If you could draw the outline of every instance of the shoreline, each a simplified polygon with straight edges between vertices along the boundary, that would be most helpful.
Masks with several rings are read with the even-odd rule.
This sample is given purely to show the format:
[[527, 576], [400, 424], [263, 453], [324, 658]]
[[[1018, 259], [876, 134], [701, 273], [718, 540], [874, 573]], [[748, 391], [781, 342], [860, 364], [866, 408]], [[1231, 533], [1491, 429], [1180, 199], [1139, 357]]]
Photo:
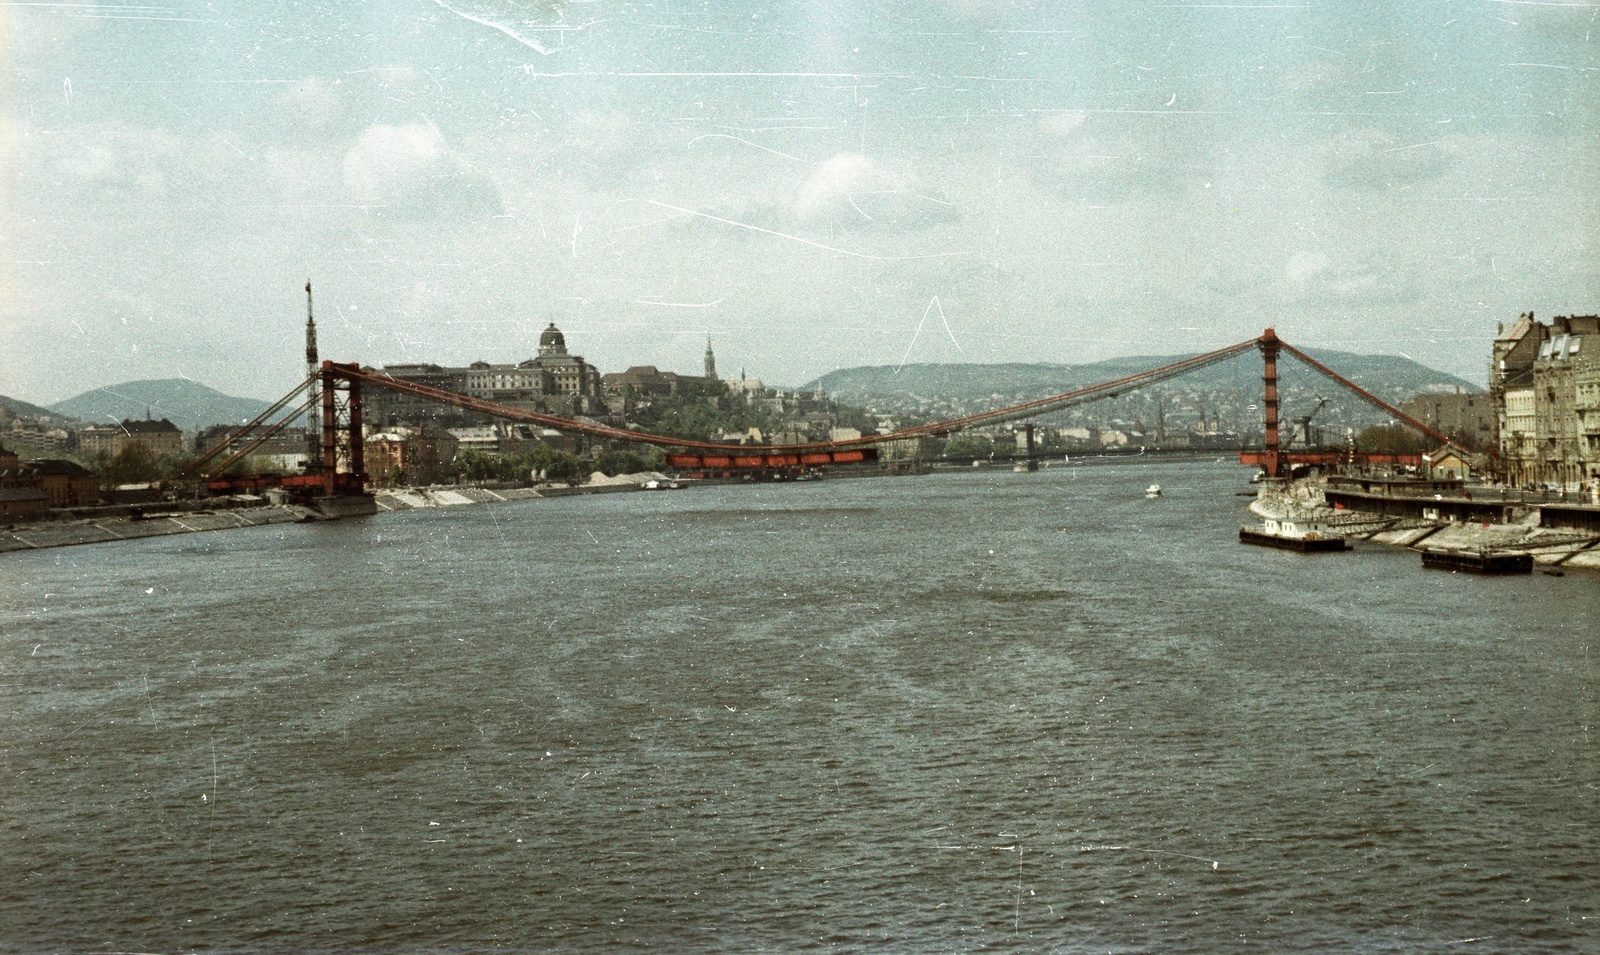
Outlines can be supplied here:
[[1529, 553], [1538, 566], [1600, 571], [1600, 535], [1539, 526], [1536, 507], [1525, 522], [1513, 524], [1389, 517], [1368, 512], [1330, 509], [1323, 501], [1321, 485], [1303, 480], [1268, 492], [1266, 486], [1249, 507], [1251, 514], [1262, 519], [1297, 515], [1325, 521], [1349, 542], [1369, 542], [1421, 552], [1428, 550], [1448, 550]]
[[141, 517], [103, 517], [27, 524], [0, 531], [0, 553], [47, 549], [61, 547], [287, 523], [303, 523], [332, 519], [302, 505], [268, 505], [186, 511], [164, 511]]

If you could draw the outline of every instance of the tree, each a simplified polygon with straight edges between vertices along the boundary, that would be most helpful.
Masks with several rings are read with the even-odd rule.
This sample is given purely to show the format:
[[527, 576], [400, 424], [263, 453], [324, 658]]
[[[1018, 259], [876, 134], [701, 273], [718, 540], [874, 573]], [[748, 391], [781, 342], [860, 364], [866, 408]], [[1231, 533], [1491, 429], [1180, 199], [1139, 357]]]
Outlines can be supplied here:
[[587, 477], [587, 471], [580, 459], [575, 455], [568, 452], [557, 450], [541, 444], [536, 446], [528, 454], [531, 469], [542, 474], [546, 481], [564, 481], [570, 484], [579, 483]]
[[148, 445], [141, 441], [129, 442], [111, 459], [101, 476], [107, 483], [114, 484], [143, 483], [155, 480], [158, 475], [156, 460]]
[[995, 451], [992, 440], [984, 436], [964, 434], [957, 434], [947, 441], [941, 453], [945, 458], [987, 458]]
[[643, 457], [631, 451], [618, 449], [605, 452], [596, 459], [596, 469], [609, 476], [627, 473], [636, 473], [650, 469], [649, 463]]
[[161, 480], [174, 480], [185, 476], [185, 472], [195, 459], [193, 452], [179, 451], [161, 455], [155, 462], [155, 468]]

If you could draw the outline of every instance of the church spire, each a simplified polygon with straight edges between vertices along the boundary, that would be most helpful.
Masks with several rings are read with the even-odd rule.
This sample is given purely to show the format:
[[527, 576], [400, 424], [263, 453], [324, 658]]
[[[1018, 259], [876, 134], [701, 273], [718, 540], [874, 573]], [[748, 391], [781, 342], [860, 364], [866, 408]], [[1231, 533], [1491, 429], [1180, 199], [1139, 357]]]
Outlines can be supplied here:
[[704, 363], [705, 375], [706, 379], [716, 380], [715, 360], [712, 348], [711, 337], [708, 332]]

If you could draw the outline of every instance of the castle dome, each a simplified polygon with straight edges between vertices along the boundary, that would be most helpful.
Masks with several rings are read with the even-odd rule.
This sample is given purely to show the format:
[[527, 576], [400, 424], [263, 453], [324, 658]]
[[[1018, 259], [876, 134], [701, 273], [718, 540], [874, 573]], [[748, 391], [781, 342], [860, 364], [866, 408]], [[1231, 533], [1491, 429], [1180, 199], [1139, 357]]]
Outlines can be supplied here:
[[564, 336], [552, 321], [545, 331], [541, 334], [539, 342], [539, 352], [540, 356], [553, 355], [566, 355], [566, 348]]

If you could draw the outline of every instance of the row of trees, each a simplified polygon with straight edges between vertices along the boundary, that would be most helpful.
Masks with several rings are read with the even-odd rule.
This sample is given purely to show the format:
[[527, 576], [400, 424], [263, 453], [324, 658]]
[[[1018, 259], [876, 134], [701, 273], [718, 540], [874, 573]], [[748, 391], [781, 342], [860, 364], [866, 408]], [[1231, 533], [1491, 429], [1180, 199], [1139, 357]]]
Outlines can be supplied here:
[[576, 455], [540, 444], [523, 451], [509, 454], [489, 454], [474, 450], [459, 451], [453, 461], [458, 471], [466, 479], [475, 481], [492, 480], [539, 480], [578, 482], [588, 475], [583, 463]]
[[[507, 454], [493, 454], [472, 450], [459, 451], [453, 461], [457, 471], [467, 480], [538, 480], [580, 482], [588, 477], [590, 466], [575, 454], [540, 444], [523, 451]], [[664, 463], [663, 453], [656, 449], [645, 455], [626, 450], [611, 450], [598, 455], [593, 462], [593, 468], [609, 476], [625, 473], [635, 473], [660, 469]]]

